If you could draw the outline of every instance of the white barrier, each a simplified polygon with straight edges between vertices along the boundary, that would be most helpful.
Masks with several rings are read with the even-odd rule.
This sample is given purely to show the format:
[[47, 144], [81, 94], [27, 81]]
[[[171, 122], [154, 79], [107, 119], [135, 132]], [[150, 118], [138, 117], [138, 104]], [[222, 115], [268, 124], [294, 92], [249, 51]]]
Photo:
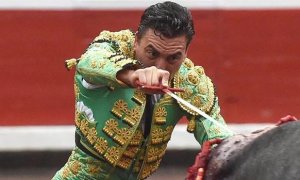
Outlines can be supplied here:
[[[70, 150], [75, 146], [74, 139], [75, 126], [5, 126], [0, 128], [0, 151], [49, 151]], [[178, 150], [187, 149], [199, 149], [200, 147], [195, 139], [192, 134], [186, 131], [186, 125], [179, 124], [175, 128], [171, 140], [168, 144], [168, 149], [174, 149]], [[272, 124], [264, 124], [229, 124], [229, 126], [234, 132], [246, 134], [256, 130], [264, 128]]]
[[[41, 0], [11, 0], [7, 1], [1, 1], [0, 5], [0, 9], [52, 9], [57, 10], [80, 9], [116, 9], [143, 9], [149, 6], [158, 2], [163, 2], [160, 0]], [[178, 3], [191, 9], [300, 9], [300, 0], [172, 0]]]

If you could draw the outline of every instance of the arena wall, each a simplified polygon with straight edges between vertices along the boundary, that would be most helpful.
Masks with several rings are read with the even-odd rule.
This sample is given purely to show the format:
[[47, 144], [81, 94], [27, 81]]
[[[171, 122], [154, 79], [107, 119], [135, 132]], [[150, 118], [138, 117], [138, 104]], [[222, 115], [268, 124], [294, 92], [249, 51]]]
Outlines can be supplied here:
[[[103, 30], [117, 31], [126, 28], [136, 31], [143, 8], [157, 1], [135, 0], [112, 1], [106, 0], [98, 0], [26, 1], [17, 0], [0, 3], [0, 31], [1, 37], [0, 44], [1, 80], [2, 84], [0, 110], [1, 108], [0, 133], [10, 136], [9, 129], [30, 128], [24, 131], [36, 137], [35, 128], [41, 129], [46, 128], [45, 132], [50, 129], [49, 134], [61, 127], [72, 127], [74, 115], [73, 80], [74, 71], [67, 72], [64, 66], [64, 59], [80, 57], [91, 41]], [[241, 0], [229, 1], [218, 0], [212, 1], [201, 1], [191, 0], [178, 2], [187, 6], [192, 10], [196, 31], [196, 35], [189, 49], [189, 57], [198, 65], [203, 66], [216, 85], [223, 116], [229, 124], [241, 127], [246, 127], [250, 124], [260, 125], [273, 123], [286, 114], [292, 114], [299, 117], [300, 97], [299, 99], [300, 79], [299, 73], [300, 63], [299, 37], [300, 1], [245, 1]], [[178, 132], [187, 125], [182, 120]], [[0, 138], [0, 143], [8, 140]], [[20, 138], [25, 136], [19, 131]]]

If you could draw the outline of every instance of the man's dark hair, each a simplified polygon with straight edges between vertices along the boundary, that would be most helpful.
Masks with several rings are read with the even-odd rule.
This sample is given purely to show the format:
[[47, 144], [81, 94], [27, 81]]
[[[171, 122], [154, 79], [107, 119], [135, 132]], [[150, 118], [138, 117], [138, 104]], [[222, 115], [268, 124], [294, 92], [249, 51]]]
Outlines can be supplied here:
[[167, 1], [163, 3], [158, 3], [147, 8], [144, 12], [141, 18], [140, 24], [138, 28], [137, 36], [139, 40], [148, 29], [153, 29], [155, 34], [160, 36], [161, 35], [168, 38], [172, 38], [180, 36], [185, 35], [187, 39], [187, 46], [192, 39], [192, 38], [195, 33], [193, 23], [192, 16], [190, 12], [187, 8], [173, 2]]

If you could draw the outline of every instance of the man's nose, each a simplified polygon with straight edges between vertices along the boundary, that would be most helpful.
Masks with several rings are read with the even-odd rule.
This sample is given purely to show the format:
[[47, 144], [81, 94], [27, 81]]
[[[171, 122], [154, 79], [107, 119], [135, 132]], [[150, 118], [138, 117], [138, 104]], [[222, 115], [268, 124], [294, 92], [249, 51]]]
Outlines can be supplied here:
[[164, 58], [160, 58], [156, 60], [155, 65], [158, 69], [166, 70], [167, 66], [167, 62]]

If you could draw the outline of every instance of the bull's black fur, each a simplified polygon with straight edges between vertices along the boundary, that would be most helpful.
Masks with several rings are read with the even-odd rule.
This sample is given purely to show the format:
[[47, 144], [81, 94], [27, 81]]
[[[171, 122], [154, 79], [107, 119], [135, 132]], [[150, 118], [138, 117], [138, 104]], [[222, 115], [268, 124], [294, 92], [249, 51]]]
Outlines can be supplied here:
[[[222, 148], [222, 144], [212, 153], [210, 162], [208, 164], [205, 180], [300, 180], [300, 121], [289, 122], [276, 128], [270, 130], [259, 136], [249, 143], [237, 151], [233, 151], [225, 160], [223, 159], [222, 165], [219, 164], [219, 167], [212, 167], [219, 163], [217, 159], [214, 159], [214, 156], [223, 156], [219, 148]], [[231, 140], [230, 139], [223, 142], [225, 143]]]

